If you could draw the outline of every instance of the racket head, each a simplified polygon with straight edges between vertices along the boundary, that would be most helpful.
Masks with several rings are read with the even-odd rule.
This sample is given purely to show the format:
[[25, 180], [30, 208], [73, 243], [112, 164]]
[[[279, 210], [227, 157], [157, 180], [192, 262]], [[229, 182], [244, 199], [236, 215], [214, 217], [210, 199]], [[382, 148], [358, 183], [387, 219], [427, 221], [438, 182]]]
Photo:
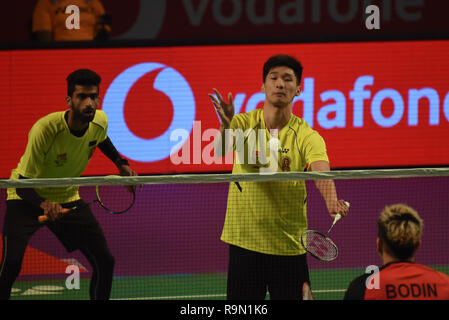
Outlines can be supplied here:
[[106, 189], [112, 186], [105, 186], [97, 185], [95, 189], [97, 198], [95, 201], [99, 203], [101, 207], [111, 214], [122, 214], [130, 210], [133, 206], [135, 202], [136, 196], [134, 191], [130, 194], [127, 190], [122, 194], [126, 194], [126, 196], [120, 197], [124, 199], [118, 207], [117, 202], [118, 201], [114, 201], [114, 203], [105, 201], [105, 197]]
[[301, 234], [301, 243], [304, 249], [311, 255], [315, 258], [321, 261], [329, 262], [335, 260], [338, 255], [338, 249], [334, 242], [330, 238], [324, 234], [320, 232], [312, 230], [307, 230]]

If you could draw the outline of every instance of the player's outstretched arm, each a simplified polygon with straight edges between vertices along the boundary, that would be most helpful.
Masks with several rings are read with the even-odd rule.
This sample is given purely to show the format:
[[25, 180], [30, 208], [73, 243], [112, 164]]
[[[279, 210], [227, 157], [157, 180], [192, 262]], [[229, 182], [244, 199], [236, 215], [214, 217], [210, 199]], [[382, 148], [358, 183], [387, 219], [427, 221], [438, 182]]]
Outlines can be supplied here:
[[[115, 164], [121, 176], [137, 176], [137, 174], [134, 170], [130, 168], [128, 160], [122, 158], [108, 136], [104, 141], [98, 144], [99, 149]], [[127, 185], [126, 188], [130, 193], [135, 192], [136, 186]]]
[[[321, 180], [315, 180], [315, 184], [317, 188], [320, 192], [322, 196], [325, 201], [328, 211], [332, 218], [335, 218], [336, 215], [339, 214], [344, 217], [348, 214], [349, 208], [346, 204], [346, 200], [338, 199], [334, 181], [330, 179], [325, 179]], [[330, 171], [330, 164], [326, 161], [316, 161], [311, 164], [311, 170], [316, 172], [323, 171]]]

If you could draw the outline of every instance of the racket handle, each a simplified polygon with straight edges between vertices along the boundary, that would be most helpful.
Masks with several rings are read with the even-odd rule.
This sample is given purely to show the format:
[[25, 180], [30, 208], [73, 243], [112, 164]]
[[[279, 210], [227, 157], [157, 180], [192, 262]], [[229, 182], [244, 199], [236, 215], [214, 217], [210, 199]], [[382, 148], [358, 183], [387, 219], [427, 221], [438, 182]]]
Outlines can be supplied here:
[[[334, 224], [342, 218], [341, 214], [337, 214], [334, 219], [333, 224]], [[345, 203], [348, 208], [350, 207], [350, 203], [346, 201], [345, 202]]]
[[[46, 215], [42, 215], [38, 217], [38, 221], [41, 223], [45, 223], [44, 222], [48, 221], [48, 216]], [[65, 213], [64, 214], [70, 211], [70, 209], [65, 208], [61, 210], [61, 213]]]
[[333, 225], [342, 218], [341, 214], [337, 214], [334, 219], [333, 224]]

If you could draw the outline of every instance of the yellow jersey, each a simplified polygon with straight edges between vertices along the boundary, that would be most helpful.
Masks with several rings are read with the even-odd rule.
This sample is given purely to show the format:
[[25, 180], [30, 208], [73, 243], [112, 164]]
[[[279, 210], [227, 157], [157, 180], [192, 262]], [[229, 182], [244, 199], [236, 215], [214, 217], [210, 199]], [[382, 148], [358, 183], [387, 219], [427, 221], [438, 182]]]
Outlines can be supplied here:
[[[28, 136], [28, 142], [25, 151], [18, 164], [17, 168], [13, 169], [11, 173], [10, 179], [19, 179], [19, 175], [28, 178], [50, 178], [79, 177], [86, 167], [97, 145], [102, 142], [107, 138], [107, 131], [108, 121], [105, 113], [101, 110], [97, 110], [93, 121], [89, 123], [89, 127], [82, 137], [78, 137], [72, 134], [65, 119], [65, 115], [66, 111], [52, 113], [38, 120], [31, 129]], [[77, 186], [71, 186], [69, 187], [45, 188], [35, 188], [36, 192], [43, 198], [58, 203], [66, 203], [80, 199]], [[17, 194], [15, 188], [8, 188], [7, 193], [7, 200], [21, 199]]]
[[[307, 195], [304, 181], [269, 181], [267, 182], [240, 182], [241, 192], [233, 182], [229, 187], [226, 216], [221, 239], [225, 242], [250, 250], [266, 254], [285, 255], [296, 255], [306, 253], [300, 244], [300, 236], [307, 228], [306, 203]], [[233, 117], [230, 127], [234, 136], [234, 157], [233, 174], [256, 173], [266, 174], [266, 171], [274, 168], [274, 172], [298, 171], [303, 172], [307, 165], [320, 160], [329, 161], [324, 140], [317, 131], [313, 130], [304, 120], [292, 114], [286, 126], [277, 133], [277, 143], [273, 149], [270, 140], [276, 141], [265, 125], [262, 108], [247, 113], [238, 114]]]

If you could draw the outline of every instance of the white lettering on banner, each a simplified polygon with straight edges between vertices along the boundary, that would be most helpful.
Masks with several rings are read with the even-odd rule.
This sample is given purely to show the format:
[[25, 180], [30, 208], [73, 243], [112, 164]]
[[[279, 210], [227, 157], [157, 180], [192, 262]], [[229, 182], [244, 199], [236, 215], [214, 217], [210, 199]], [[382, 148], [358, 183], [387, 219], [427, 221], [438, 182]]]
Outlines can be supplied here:
[[[391, 127], [397, 124], [402, 118], [404, 111], [404, 103], [402, 97], [399, 92], [393, 89], [383, 89], [376, 94], [373, 98], [371, 105], [371, 114], [375, 122], [380, 126], [387, 127]], [[393, 114], [389, 117], [384, 117], [381, 109], [382, 103], [385, 99], [389, 99], [393, 101], [394, 107]]]
[[[388, 88], [381, 90], [375, 94], [371, 102], [371, 114], [374, 121], [381, 127], [391, 127], [397, 124], [402, 118], [405, 111], [405, 106], [403, 96], [396, 90]], [[416, 126], [418, 123], [418, 104], [421, 99], [427, 99], [429, 103], [429, 125], [434, 126], [440, 124], [440, 100], [438, 92], [432, 88], [425, 88], [421, 89], [408, 89], [408, 126]], [[374, 85], [374, 76], [365, 75], [357, 78], [354, 84], [354, 89], [350, 91], [349, 96], [353, 101], [353, 127], [364, 127], [364, 100], [371, 99], [371, 91], [364, 87]], [[384, 116], [381, 109], [383, 102], [388, 99], [393, 102], [393, 114], [388, 117]], [[447, 121], [449, 121], [448, 113], [446, 111], [449, 92], [445, 96], [445, 103], [443, 103], [443, 110]]]
[[[180, 128], [171, 132], [170, 141], [173, 146], [170, 155], [171, 162], [176, 165], [183, 164], [222, 164], [222, 157], [216, 157], [214, 151], [214, 141], [210, 142], [218, 133], [218, 129], [208, 129], [203, 132], [200, 121], [195, 121], [192, 132]], [[235, 160], [237, 164], [258, 164], [260, 174], [271, 174], [277, 171], [279, 147], [273, 147], [271, 142], [276, 141], [272, 138], [267, 150], [266, 130], [256, 130], [249, 129], [244, 132], [240, 129], [234, 130], [227, 129], [226, 133], [235, 138], [235, 151], [237, 155]], [[390, 88], [377, 91], [373, 96], [370, 109], [372, 118], [379, 127], [392, 127], [396, 125], [402, 120], [405, 110], [404, 100], [398, 91]], [[335, 102], [322, 106], [317, 113], [317, 121], [320, 127], [325, 129], [342, 128], [347, 127], [347, 102], [344, 93], [338, 90], [326, 90], [319, 95], [322, 103], [331, 101]], [[418, 125], [418, 103], [421, 98], [429, 99], [429, 125], [439, 125], [439, 96], [437, 90], [430, 88], [419, 89], [409, 89], [408, 126], [414, 126]], [[354, 83], [354, 88], [349, 94], [354, 106], [353, 114], [354, 116], [353, 127], [363, 127], [364, 108], [364, 100], [371, 98], [371, 92], [365, 86], [374, 84], [374, 76], [360, 76]], [[248, 112], [255, 109], [259, 102], [264, 101], [260, 93], [255, 93], [249, 98], [245, 108], [244, 102], [246, 94], [238, 93], [234, 102], [235, 109], [241, 112]], [[314, 78], [304, 78], [304, 91], [307, 97], [302, 99], [305, 114], [313, 116]], [[391, 100], [393, 104], [393, 113], [387, 117], [382, 112], [382, 105], [385, 100]], [[443, 112], [447, 121], [449, 122], [449, 91], [443, 102]], [[244, 145], [245, 138], [249, 146], [256, 146], [257, 152], [248, 149], [246, 155]], [[233, 164], [232, 153], [228, 153], [225, 160], [225, 164]], [[270, 132], [272, 137], [277, 138], [277, 132]], [[209, 142], [203, 149], [202, 142]], [[331, 113], [336, 115], [332, 118], [328, 118]], [[269, 151], [269, 159], [265, 150]], [[193, 153], [191, 157], [191, 142]]]
[[350, 98], [354, 101], [353, 120], [353, 127], [363, 127], [363, 112], [364, 100], [371, 98], [371, 92], [363, 89], [367, 85], [373, 85], [374, 81], [374, 77], [370, 76], [360, 76], [355, 82], [354, 86], [354, 90], [349, 93]]
[[[420, 90], [414, 89], [409, 90], [409, 97], [408, 120], [409, 126], [414, 126], [418, 125], [418, 103], [421, 98], [428, 98], [429, 102], [429, 125], [439, 125], [439, 118], [440, 114], [439, 109], [440, 101], [438, 93], [435, 89], [431, 88], [424, 88]], [[446, 116], [447, 120], [449, 118]]]
[[[349, 99], [352, 100], [353, 112], [353, 127], [359, 128], [364, 126], [364, 111], [367, 109], [365, 103], [369, 103], [369, 99], [372, 99], [368, 109], [371, 113], [371, 117], [378, 126], [383, 127], [392, 127], [398, 124], [402, 119], [406, 110], [404, 100], [401, 94], [396, 89], [386, 88], [374, 93], [366, 87], [374, 85], [374, 77], [369, 75], [364, 75], [357, 78], [354, 83], [353, 89], [349, 93]], [[325, 129], [342, 128], [347, 127], [347, 111], [352, 103], [348, 102], [344, 93], [338, 90], [330, 90], [322, 92], [319, 96], [322, 103], [329, 102], [335, 102], [319, 107], [316, 119], [320, 127]], [[438, 92], [432, 88], [424, 88], [420, 89], [408, 89], [408, 104], [407, 108], [408, 116], [407, 122], [408, 126], [414, 126], [418, 125], [419, 105], [419, 101], [423, 99], [427, 99], [429, 103], [429, 125], [436, 126], [440, 124], [440, 98]], [[300, 116], [312, 127], [314, 127], [314, 119], [315, 109], [314, 102], [315, 92], [314, 88], [315, 78], [305, 78], [303, 82], [303, 89], [300, 96], [293, 99], [293, 105], [299, 101], [303, 101], [303, 114]], [[246, 93], [236, 93], [234, 103], [235, 109], [241, 112], [248, 112], [256, 109], [257, 105], [265, 99], [264, 93], [256, 93], [250, 96], [246, 105], [244, 103], [246, 97]], [[387, 100], [391, 100], [393, 104], [393, 112], [390, 116], [385, 116], [382, 111], [382, 105]], [[449, 121], [449, 91], [443, 101], [443, 113], [447, 121]], [[333, 118], [328, 117], [332, 113], [336, 113]]]
[[[375, 94], [370, 105], [371, 115], [375, 123], [382, 127], [391, 127], [397, 124], [402, 120], [405, 109], [404, 100], [401, 94], [396, 90], [387, 88], [381, 90]], [[320, 93], [321, 102], [334, 101], [335, 103], [322, 106], [317, 113], [317, 119], [319, 126], [325, 129], [340, 128], [346, 128], [347, 112], [347, 103], [345, 94], [338, 90], [330, 90]], [[414, 126], [418, 125], [418, 107], [420, 99], [427, 99], [429, 103], [429, 125], [435, 126], [440, 124], [440, 100], [438, 92], [432, 88], [425, 88], [421, 89], [410, 89], [408, 93], [408, 126]], [[372, 95], [371, 90], [366, 90], [366, 86], [372, 86], [374, 83], [374, 76], [365, 75], [357, 78], [354, 84], [354, 89], [349, 92], [349, 97], [353, 103], [353, 127], [364, 127], [364, 115], [365, 105], [364, 101], [370, 99]], [[312, 127], [314, 126], [314, 78], [305, 78], [301, 95], [293, 100], [293, 105], [299, 101], [303, 102], [303, 113], [301, 117]], [[243, 93], [236, 93], [234, 100], [235, 110], [240, 110], [240, 113], [248, 112], [256, 109], [257, 105], [265, 101], [265, 94], [261, 93], [255, 93], [249, 97], [246, 105], [244, 104], [247, 94]], [[393, 114], [387, 117], [382, 114], [382, 105], [386, 100], [391, 100], [394, 106], [393, 110]], [[443, 113], [449, 122], [449, 118], [448, 93], [443, 104]], [[335, 113], [335, 118], [329, 118], [330, 113]]]
[[[326, 102], [324, 101], [333, 100], [336, 102], [334, 104], [330, 104], [323, 107], [318, 111], [317, 116], [317, 120], [321, 127], [328, 129], [339, 127], [345, 127], [346, 123], [346, 99], [343, 93], [337, 90], [331, 90], [324, 92], [320, 95], [321, 101]], [[330, 112], [335, 112], [336, 116], [332, 119], [329, 119], [328, 116]]]
[[[205, 149], [201, 150], [202, 142], [209, 141], [216, 135], [217, 130], [208, 128], [203, 132], [200, 124], [196, 125], [195, 116], [197, 107], [190, 83], [177, 71], [163, 64], [150, 62], [137, 64], [125, 70], [114, 79], [105, 94], [102, 109], [108, 114], [110, 126], [108, 133], [120, 153], [133, 160], [143, 162], [159, 161], [170, 157], [173, 164], [186, 163], [187, 158], [190, 164], [190, 138], [193, 138], [193, 164], [214, 163], [221, 160], [213, 159], [213, 142], [207, 145]], [[293, 100], [293, 109], [298, 102], [302, 102], [302, 113], [294, 111], [313, 128], [317, 125], [324, 129], [347, 128], [352, 106], [352, 128], [363, 128], [367, 118], [366, 111], [370, 112], [371, 120], [380, 127], [387, 128], [394, 127], [405, 118], [403, 114], [407, 112], [407, 125], [413, 127], [419, 125], [419, 118], [426, 110], [419, 110], [421, 100], [428, 100], [428, 126], [440, 126], [440, 108], [442, 108], [445, 121], [449, 123], [449, 91], [442, 99], [434, 88], [429, 87], [408, 89], [404, 98], [398, 90], [390, 88], [381, 89], [376, 92], [371, 91], [375, 80], [372, 75], [362, 75], [355, 79], [352, 90], [347, 93], [334, 89], [321, 92], [316, 99], [314, 78], [304, 78], [301, 95]], [[158, 137], [151, 139], [144, 139], [137, 136], [130, 130], [124, 116], [125, 100], [132, 87], [144, 75], [153, 71], [158, 72], [152, 88], [165, 94], [172, 102], [174, 113], [172, 121], [168, 129]], [[244, 113], [255, 110], [257, 106], [265, 101], [265, 93], [257, 92], [250, 95], [241, 92], [235, 94], [234, 104], [236, 112]], [[386, 101], [390, 101], [388, 107], [394, 111], [387, 114], [382, 109]], [[318, 100], [322, 102], [319, 107], [314, 107]], [[176, 152], [182, 148], [182, 157]], [[232, 157], [225, 161], [232, 161]]]
[[[275, 24], [277, 19], [283, 25], [300, 24], [307, 22], [306, 13], [311, 15], [309, 17], [311, 23], [320, 23], [325, 19], [323, 9], [327, 7], [327, 12], [333, 21], [337, 23], [344, 24], [354, 20], [358, 15], [361, 19], [365, 18], [364, 8], [370, 7], [370, 0], [350, 0], [347, 6], [347, 0], [329, 0], [324, 2], [321, 0], [312, 0], [310, 5], [303, 0], [293, 0], [280, 4], [274, 0], [202, 0], [198, 1], [190, 0], [182, 0], [183, 6], [191, 24], [195, 26], [201, 25], [204, 17], [210, 14], [218, 24], [225, 26], [230, 26], [234, 25], [243, 19], [246, 19], [255, 25], [268, 25]], [[395, 11], [397, 16], [404, 21], [411, 22], [421, 20], [424, 6], [424, 0], [384, 0], [377, 7], [382, 13], [381, 17], [383, 21], [391, 21], [393, 11]], [[340, 9], [341, 2], [345, 2], [346, 11]], [[226, 3], [226, 10], [222, 10]], [[193, 3], [197, 4], [196, 9]], [[207, 12], [211, 9], [211, 13]]]

